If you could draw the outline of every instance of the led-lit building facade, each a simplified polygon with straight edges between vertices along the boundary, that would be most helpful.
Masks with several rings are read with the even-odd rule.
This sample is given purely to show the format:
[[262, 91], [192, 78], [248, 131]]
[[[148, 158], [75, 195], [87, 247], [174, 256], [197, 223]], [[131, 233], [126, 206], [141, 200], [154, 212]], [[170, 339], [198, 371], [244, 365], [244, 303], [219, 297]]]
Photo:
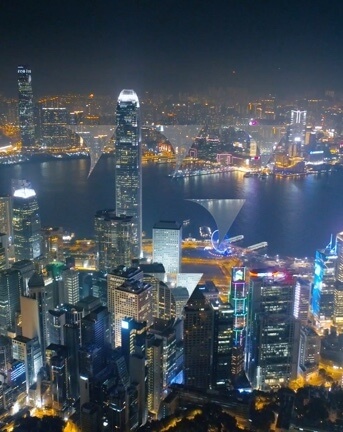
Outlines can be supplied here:
[[25, 65], [19, 65], [17, 70], [18, 80], [18, 96], [19, 118], [19, 124], [21, 137], [22, 147], [29, 148], [35, 146], [35, 136], [34, 115], [33, 94], [32, 89], [31, 74], [31, 70], [29, 66]]
[[117, 122], [115, 152], [115, 208], [117, 216], [125, 215], [132, 216], [133, 229], [132, 231], [133, 253], [134, 257], [140, 257], [142, 248], [142, 177], [140, 127], [139, 113], [140, 109], [139, 100], [136, 93], [132, 90], [123, 90], [118, 97], [116, 115]]
[[117, 216], [114, 210], [101, 210], [96, 213], [95, 218], [95, 236], [97, 248], [97, 256], [98, 270], [107, 273], [120, 265], [130, 266], [132, 257], [132, 228], [133, 230], [132, 216]]
[[244, 369], [244, 362], [246, 338], [247, 315], [248, 287], [246, 280], [246, 267], [233, 267], [231, 277], [230, 303], [232, 304], [233, 310], [233, 340], [232, 353], [231, 370], [232, 376], [238, 376], [242, 374]]
[[24, 187], [15, 190], [13, 194], [13, 229], [15, 252], [15, 257], [16, 261], [23, 260], [33, 260], [37, 258], [41, 255], [42, 241], [41, 228], [41, 224], [37, 199], [35, 191], [31, 188]]
[[247, 320], [247, 291], [248, 287], [246, 283], [246, 267], [234, 267], [232, 271], [230, 301], [234, 309], [234, 345], [244, 346], [244, 342]]
[[153, 228], [153, 262], [162, 263], [166, 273], [181, 273], [182, 244], [182, 225], [175, 221], [158, 221]]
[[337, 234], [336, 239], [336, 251], [337, 257], [335, 269], [335, 277], [338, 282], [343, 283], [343, 232]]
[[313, 284], [311, 304], [311, 310], [317, 325], [322, 327], [331, 325], [334, 312], [335, 280], [335, 273], [337, 258], [336, 249], [330, 247], [323, 250], [317, 250], [315, 255], [314, 270]]

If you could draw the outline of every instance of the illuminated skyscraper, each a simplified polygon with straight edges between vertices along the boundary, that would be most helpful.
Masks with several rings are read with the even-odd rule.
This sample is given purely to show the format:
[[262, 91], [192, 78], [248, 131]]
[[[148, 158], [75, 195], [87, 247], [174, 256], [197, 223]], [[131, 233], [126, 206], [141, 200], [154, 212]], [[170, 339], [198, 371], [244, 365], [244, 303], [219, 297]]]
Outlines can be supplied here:
[[336, 248], [337, 256], [335, 272], [335, 277], [337, 281], [343, 283], [343, 232], [337, 234], [336, 239]]
[[249, 295], [249, 309], [247, 351], [248, 356], [247, 367], [248, 376], [254, 387], [264, 390], [282, 387], [297, 377], [300, 331], [300, 322], [294, 316], [295, 281], [291, 275], [286, 272], [268, 272], [264, 270], [260, 272], [256, 271], [251, 272]]
[[162, 263], [166, 273], [177, 273], [181, 272], [182, 242], [182, 225], [174, 221], [160, 221], [153, 226], [153, 262]]
[[330, 325], [334, 314], [335, 277], [335, 271], [337, 258], [336, 249], [330, 245], [326, 248], [321, 250], [317, 250], [315, 256], [314, 271], [313, 286], [311, 304], [311, 311], [315, 319], [317, 324], [321, 326]]
[[24, 186], [14, 191], [13, 196], [13, 229], [15, 249], [15, 257], [16, 261], [27, 259], [32, 261], [41, 255], [42, 242], [41, 229], [41, 223], [39, 213], [39, 209], [35, 191], [32, 188]]
[[134, 319], [138, 322], [146, 322], [148, 327], [152, 325], [153, 320], [152, 309], [153, 300], [152, 285], [137, 281], [125, 282], [114, 290], [114, 325], [115, 347], [121, 346], [121, 334], [122, 322], [124, 318], [130, 317]]
[[67, 303], [74, 305], [80, 300], [80, 289], [79, 276], [79, 272], [78, 272], [74, 270], [65, 270], [62, 274], [62, 278], [64, 286], [64, 302]]
[[10, 196], [1, 196], [0, 199], [0, 232], [6, 234], [8, 241], [8, 245], [12, 244], [13, 231], [12, 230], [12, 197]]
[[125, 215], [132, 216], [133, 230], [132, 236], [133, 244], [133, 255], [138, 258], [141, 254], [142, 246], [142, 182], [141, 159], [141, 148], [140, 135], [139, 112], [140, 105], [136, 93], [132, 90], [122, 90], [118, 98], [116, 115], [117, 121], [115, 153], [116, 160], [115, 164], [115, 204], [117, 216]]
[[35, 142], [34, 111], [33, 100], [32, 86], [31, 79], [31, 70], [29, 66], [18, 65], [18, 87], [19, 125], [20, 129], [22, 146], [28, 148], [34, 146]]
[[232, 270], [230, 300], [234, 310], [233, 337], [232, 360], [231, 365], [231, 370], [232, 376], [236, 377], [242, 374], [244, 369], [244, 360], [246, 337], [247, 313], [247, 294], [246, 273], [246, 267], [234, 267]]
[[9, 269], [11, 270], [6, 270], [0, 271], [0, 334], [7, 335], [7, 330], [14, 331], [15, 327], [15, 318], [16, 314], [20, 309], [20, 297], [23, 286], [23, 281], [21, 273], [17, 270]]
[[306, 118], [307, 112], [298, 110], [291, 110], [291, 119], [290, 124], [287, 129], [287, 142], [289, 146], [295, 145], [295, 146], [299, 147], [299, 151], [301, 145], [304, 145], [305, 141], [306, 122]]
[[95, 216], [95, 235], [97, 247], [98, 259], [98, 270], [107, 273], [120, 265], [130, 266], [132, 255], [132, 217], [128, 216], [117, 216], [113, 210], [103, 210], [97, 212]]
[[[140, 268], [126, 267], [121, 265], [111, 271], [107, 276], [107, 305], [112, 318], [112, 324], [113, 328], [112, 335], [114, 335], [115, 310], [116, 306], [117, 292], [116, 293], [117, 288], [127, 282], [131, 283], [136, 281], [143, 282], [143, 272]], [[120, 336], [118, 334], [118, 342], [121, 346], [120, 340]], [[129, 317], [134, 315], [126, 315]], [[114, 336], [112, 340], [114, 343]]]
[[67, 109], [63, 107], [55, 108], [51, 108], [44, 107], [42, 110], [41, 139], [41, 144], [43, 148], [62, 148], [66, 147], [71, 144], [70, 136], [70, 132], [66, 128], [68, 120], [68, 114]]

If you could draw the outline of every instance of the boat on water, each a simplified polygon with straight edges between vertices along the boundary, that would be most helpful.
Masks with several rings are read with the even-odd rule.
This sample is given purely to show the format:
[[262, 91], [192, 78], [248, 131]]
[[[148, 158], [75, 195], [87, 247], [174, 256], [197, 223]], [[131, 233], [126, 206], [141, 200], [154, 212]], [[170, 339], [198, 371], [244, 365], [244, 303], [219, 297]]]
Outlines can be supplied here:
[[245, 178], [252, 177], [253, 176], [251, 172], [246, 172], [243, 177]]
[[207, 226], [200, 226], [199, 229], [199, 231], [201, 238], [211, 238], [212, 234], [211, 228]]

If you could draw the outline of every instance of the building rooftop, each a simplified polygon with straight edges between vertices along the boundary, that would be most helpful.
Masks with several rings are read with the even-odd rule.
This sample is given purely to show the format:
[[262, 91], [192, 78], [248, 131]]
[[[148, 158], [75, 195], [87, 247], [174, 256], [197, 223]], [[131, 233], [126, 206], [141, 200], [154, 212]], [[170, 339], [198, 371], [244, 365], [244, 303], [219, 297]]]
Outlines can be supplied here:
[[22, 188], [14, 191], [13, 196], [16, 198], [21, 198], [26, 199], [37, 196], [34, 190], [29, 188]]
[[176, 230], [180, 230], [182, 226], [182, 224], [176, 221], [172, 221], [162, 220], [154, 224], [153, 229], [161, 229]]
[[130, 281], [126, 281], [116, 289], [119, 290], [124, 291], [130, 293], [139, 294], [145, 291], [150, 288], [151, 288], [151, 285], [138, 281], [134, 281], [128, 282]]
[[139, 107], [139, 100], [137, 95], [134, 90], [130, 89], [123, 89], [119, 95], [118, 99], [118, 103], [125, 102], [133, 102], [137, 104], [137, 107]]

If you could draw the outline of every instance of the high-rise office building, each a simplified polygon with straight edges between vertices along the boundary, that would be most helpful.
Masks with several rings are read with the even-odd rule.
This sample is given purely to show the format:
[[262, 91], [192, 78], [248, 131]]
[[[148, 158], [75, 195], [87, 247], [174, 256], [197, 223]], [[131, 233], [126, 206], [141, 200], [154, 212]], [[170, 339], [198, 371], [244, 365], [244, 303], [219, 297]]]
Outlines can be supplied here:
[[231, 280], [230, 301], [234, 309], [233, 339], [231, 371], [233, 377], [238, 377], [244, 372], [244, 362], [246, 338], [247, 314], [247, 297], [248, 287], [246, 281], [246, 267], [233, 267]]
[[19, 119], [19, 123], [21, 138], [22, 146], [25, 148], [29, 148], [34, 146], [35, 142], [34, 109], [33, 100], [32, 84], [31, 79], [31, 70], [29, 66], [25, 65], [19, 65], [17, 70], [18, 74], [18, 95]]
[[338, 282], [343, 283], [343, 232], [337, 234], [336, 239], [336, 249], [337, 257], [335, 271], [335, 277]]
[[71, 269], [63, 271], [62, 275], [62, 279], [64, 287], [63, 294], [64, 294], [63, 303], [66, 303], [74, 305], [80, 300], [80, 291], [79, 276], [79, 272]]
[[23, 281], [21, 273], [17, 270], [8, 270], [0, 271], [0, 335], [7, 335], [7, 331], [11, 331], [14, 332], [15, 326], [15, 321], [16, 313], [20, 311], [20, 297], [23, 286]]
[[41, 346], [43, 358], [44, 360], [46, 344], [49, 339], [49, 334], [48, 334], [50, 327], [48, 321], [50, 317], [49, 310], [53, 309], [54, 305], [53, 300], [53, 282], [50, 278], [44, 280], [42, 276], [37, 273], [34, 273], [28, 283], [28, 293], [20, 298], [22, 325], [22, 335], [32, 339], [37, 337]]
[[319, 364], [320, 356], [320, 337], [312, 327], [306, 326], [302, 326], [300, 334], [299, 353], [299, 364], [298, 366], [299, 374], [305, 374], [317, 370]]
[[9, 268], [9, 253], [8, 242], [8, 238], [6, 234], [0, 232], [0, 270], [4, 270], [8, 268]]
[[66, 127], [68, 123], [68, 113], [66, 108], [60, 107], [59, 108], [43, 107], [41, 114], [41, 146], [44, 148], [55, 148], [57, 149], [64, 148], [71, 145], [71, 135], [69, 131]]
[[249, 378], [254, 387], [264, 390], [281, 387], [288, 384], [290, 380], [297, 378], [297, 370], [299, 350], [300, 328], [300, 321], [294, 317], [295, 282], [292, 276], [285, 272], [268, 273], [264, 270], [260, 272], [255, 271], [250, 280], [249, 299], [248, 337], [247, 344], [247, 370]]
[[41, 255], [42, 240], [41, 231], [41, 224], [37, 199], [34, 189], [26, 187], [22, 187], [15, 190], [13, 194], [13, 230], [15, 250], [15, 257], [16, 261], [23, 260], [33, 260], [37, 258]]
[[58, 411], [62, 411], [67, 405], [68, 389], [69, 372], [67, 365], [68, 351], [66, 347], [62, 345], [51, 344], [46, 349], [46, 364], [49, 371], [49, 378], [51, 386], [51, 390], [52, 408]]
[[31, 385], [34, 384], [37, 378], [37, 375], [43, 365], [42, 358], [42, 353], [38, 338], [33, 339], [22, 336], [17, 336], [12, 339], [13, 358], [17, 360], [25, 361], [26, 383], [26, 390], [28, 394]]
[[182, 226], [180, 223], [173, 221], [158, 221], [153, 228], [153, 262], [162, 263], [166, 273], [181, 273], [182, 244]]
[[119, 266], [119, 265], [130, 266], [132, 257], [132, 216], [117, 216], [113, 210], [101, 210], [96, 213], [95, 218], [95, 235], [97, 250], [98, 270], [107, 273]]
[[143, 280], [143, 272], [141, 269], [132, 267], [126, 267], [121, 265], [111, 271], [107, 276], [107, 305], [112, 318], [112, 340], [114, 343], [114, 323], [115, 317], [116, 293], [116, 289], [124, 283], [127, 282], [133, 282], [137, 281], [142, 282]]
[[232, 361], [234, 318], [234, 310], [231, 304], [223, 302], [220, 298], [212, 303], [212, 307], [214, 311], [214, 325], [213, 348], [213, 364], [212, 387], [221, 387], [230, 386], [232, 375], [232, 369], [230, 366]]
[[332, 320], [334, 313], [335, 279], [335, 273], [337, 257], [336, 248], [328, 247], [322, 250], [317, 250], [315, 256], [314, 271], [313, 286], [311, 304], [311, 311], [315, 319], [317, 325], [321, 327], [328, 327], [332, 324]]
[[290, 123], [287, 129], [287, 133], [286, 135], [288, 147], [288, 151], [291, 156], [299, 156], [301, 151], [301, 146], [305, 144], [306, 120], [307, 111], [291, 110], [291, 116]]
[[140, 107], [139, 100], [136, 93], [132, 90], [122, 90], [118, 98], [117, 105], [116, 116], [117, 122], [115, 152], [115, 208], [117, 216], [123, 215], [132, 216], [133, 229], [132, 233], [133, 247], [133, 256], [140, 257], [142, 249], [142, 180], [141, 153], [140, 126], [139, 113]]
[[139, 322], [146, 322], [149, 328], [153, 323], [152, 304], [153, 300], [152, 285], [137, 281], [125, 282], [114, 290], [114, 327], [115, 345], [116, 347], [121, 346], [121, 334], [122, 322], [124, 318], [130, 317]]
[[12, 245], [13, 239], [12, 216], [12, 197], [10, 196], [1, 196], [0, 199], [0, 233], [2, 233], [6, 234], [8, 241], [8, 246]]
[[214, 317], [214, 312], [209, 301], [204, 294], [204, 287], [197, 286], [188, 301], [184, 309], [184, 381], [187, 386], [197, 387], [204, 389], [210, 388], [212, 377], [211, 369], [212, 365], [212, 348]]

